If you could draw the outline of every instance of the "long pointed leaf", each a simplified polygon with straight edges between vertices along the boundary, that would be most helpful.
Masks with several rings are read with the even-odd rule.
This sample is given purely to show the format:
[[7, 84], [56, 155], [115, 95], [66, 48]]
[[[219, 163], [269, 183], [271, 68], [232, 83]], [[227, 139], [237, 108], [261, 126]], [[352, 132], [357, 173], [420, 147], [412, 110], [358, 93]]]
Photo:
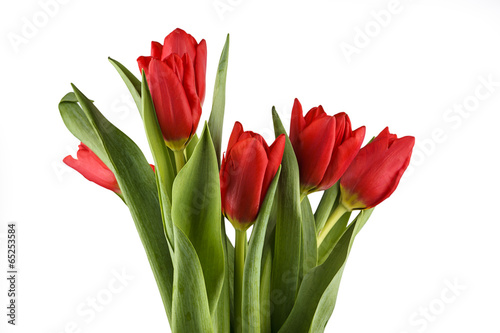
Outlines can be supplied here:
[[229, 48], [229, 35], [228, 33], [220, 58], [214, 88], [212, 109], [209, 120], [209, 127], [217, 158], [218, 164], [220, 167], [220, 163], [223, 121], [225, 109], [226, 83]]
[[290, 315], [284, 325], [279, 331], [280, 333], [309, 332], [323, 332], [325, 326], [334, 310], [341, 278], [351, 249], [356, 236], [365, 224], [372, 213], [373, 209], [360, 212], [351, 224], [347, 228], [324, 263], [314, 268], [304, 277], [297, 296], [297, 301]]
[[206, 123], [204, 129], [192, 156], [178, 174], [174, 181], [173, 190], [172, 218], [174, 223], [185, 233], [195, 249], [200, 261], [203, 271], [210, 309], [210, 313], [214, 315], [216, 306], [222, 289], [224, 278], [225, 262], [221, 229], [221, 200], [218, 167], [215, 152]]
[[[161, 294], [167, 315], [170, 319], [172, 303], [173, 268], [167, 242], [163, 232], [163, 226], [156, 187], [155, 176], [146, 159], [135, 143], [106, 119], [86, 96], [73, 85], [75, 95], [82, 108], [83, 112], [95, 134], [93, 141], [99, 141], [103, 151], [107, 156], [117, 180], [125, 201], [129, 208], [148, 258]], [[66, 113], [68, 107], [64, 105], [67, 101], [60, 105], [61, 114]], [[90, 147], [96, 146], [96, 142], [89, 142]], [[72, 111], [76, 113], [79, 108], [73, 107]], [[86, 138], [78, 137], [85, 143]], [[89, 129], [85, 127], [78, 132]], [[68, 113], [62, 117], [68, 117]], [[84, 117], [80, 114], [80, 119]]]
[[174, 285], [172, 323], [172, 331], [178, 333], [209, 332], [214, 332], [212, 325], [209, 306], [202, 267], [195, 249], [183, 231], [174, 224], [176, 256], [174, 262]]
[[216, 313], [213, 322], [214, 332], [227, 333], [231, 333], [231, 325], [232, 305], [231, 300], [230, 271], [232, 268], [231, 266], [234, 265], [234, 257], [230, 265], [227, 261], [230, 255], [232, 246], [227, 238], [225, 230], [224, 219], [221, 215], [221, 235], [223, 239], [227, 239], [223, 246], [224, 252], [224, 256], [226, 259], [226, 267], [224, 276], [224, 280], [222, 290], [217, 304]]
[[335, 224], [323, 241], [318, 249], [318, 264], [322, 264], [328, 257], [338, 241], [342, 235], [345, 231], [347, 227], [351, 214], [350, 212], [344, 214]]
[[173, 232], [171, 215], [172, 199], [172, 188], [175, 175], [170, 157], [167, 151], [167, 148], [164, 142], [163, 137], [157, 118], [153, 102], [144, 72], [143, 71], [141, 92], [142, 100], [143, 120], [146, 134], [152, 154], [154, 159], [157, 178], [157, 184], [165, 232], [169, 241], [173, 246]]
[[59, 108], [61, 116], [66, 126], [71, 133], [87, 146], [114, 172], [114, 167], [109, 160], [108, 155], [103, 146], [101, 140], [94, 130], [94, 128], [81, 108], [78, 104], [78, 101], [74, 93], [70, 92], [63, 97], [59, 104]]
[[318, 233], [324, 226], [333, 209], [335, 204], [339, 200], [337, 200], [340, 192], [339, 189], [339, 182], [338, 182], [323, 193], [323, 195], [315, 213], [316, 229]]
[[273, 119], [276, 137], [282, 134], [286, 134], [286, 143], [282, 163], [282, 169], [277, 192], [277, 213], [275, 243], [272, 277], [272, 283], [271, 287], [274, 293], [280, 293], [280, 302], [274, 303], [274, 311], [272, 315], [272, 325], [273, 331], [277, 331], [285, 321], [294, 305], [299, 282], [301, 237], [301, 219], [302, 219], [300, 199], [300, 185], [298, 164], [290, 141], [275, 109], [273, 107]]
[[302, 265], [302, 276], [304, 276], [308, 271], [316, 266], [318, 254], [315, 221], [311, 206], [309, 201], [306, 196], [301, 203], [302, 221], [302, 241], [303, 239], [302, 250], [303, 248], [302, 257], [303, 262]]
[[136, 104], [142, 117], [142, 112], [141, 89], [141, 82], [123, 65], [119, 62], [109, 57], [108, 59], [118, 72], [121, 77], [129, 90]]
[[312, 331], [311, 327], [316, 313], [322, 297], [325, 293], [335, 277], [339, 276], [342, 269], [347, 259], [349, 248], [353, 234], [355, 222], [346, 231], [337, 244], [334, 250], [325, 263], [312, 269], [304, 278], [300, 287], [297, 297], [297, 301], [290, 315], [284, 325], [279, 331], [280, 333], [309, 332], [322, 332], [320, 331]]
[[260, 319], [261, 312], [260, 305], [261, 260], [262, 262], [263, 249], [269, 217], [273, 203], [281, 169], [278, 169], [277, 173], [269, 187], [253, 229], [245, 260], [243, 282], [242, 312], [244, 317], [242, 323], [243, 333], [248, 333], [252, 332], [257, 333], [261, 332]]
[[[311, 326], [310, 332], [322, 332], [333, 312], [336, 302], [339, 288], [345, 265], [334, 278], [321, 298]], [[370, 217], [373, 210], [373, 207], [372, 209], [361, 211], [352, 223], [355, 223], [353, 234], [349, 246], [349, 254], [350, 252], [355, 238]]]

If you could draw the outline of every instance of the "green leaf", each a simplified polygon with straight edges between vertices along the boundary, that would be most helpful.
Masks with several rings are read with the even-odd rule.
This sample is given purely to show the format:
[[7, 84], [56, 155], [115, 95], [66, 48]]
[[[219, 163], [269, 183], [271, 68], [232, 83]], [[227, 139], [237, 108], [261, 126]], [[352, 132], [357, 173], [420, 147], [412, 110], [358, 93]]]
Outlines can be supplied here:
[[[68, 127], [81, 141], [88, 145], [90, 149], [96, 149], [100, 158], [107, 160], [116, 177], [124, 199], [129, 208], [144, 247], [163, 300], [167, 315], [170, 319], [172, 303], [173, 268], [168, 246], [163, 230], [163, 226], [154, 173], [140, 150], [135, 143], [106, 119], [86, 96], [73, 85], [75, 95], [65, 97], [59, 106], [62, 117], [69, 126]], [[76, 97], [82, 108], [78, 107], [74, 97]]]
[[79, 105], [74, 93], [70, 92], [63, 97], [59, 104], [59, 108], [62, 119], [69, 131], [82, 142], [85, 144], [114, 172], [114, 167], [109, 160], [107, 153], [104, 148], [99, 137], [96, 133], [92, 125]]
[[340, 279], [340, 273], [347, 259], [350, 244], [354, 229], [355, 222], [346, 231], [325, 263], [312, 269], [304, 277], [297, 296], [297, 300], [290, 315], [279, 332], [284, 333], [288, 332], [292, 333], [297, 332], [323, 332], [324, 326], [319, 328], [317, 324], [313, 325], [313, 322], [322, 298], [329, 287], [331, 283], [336, 283], [335, 278]]
[[339, 182], [338, 182], [330, 188], [324, 192], [321, 200], [315, 213], [316, 231], [319, 232], [323, 228], [335, 205], [338, 201], [338, 199], [340, 192], [339, 186]]
[[220, 57], [214, 88], [212, 108], [209, 120], [209, 127], [216, 153], [218, 164], [220, 167], [223, 121], [225, 108], [226, 88], [226, 83], [229, 47], [229, 35], [228, 33], [225, 44]]
[[117, 61], [109, 57], [108, 59], [118, 72], [121, 77], [129, 90], [136, 104], [142, 117], [142, 112], [141, 89], [141, 83], [127, 68]]
[[252, 235], [248, 246], [245, 260], [243, 282], [243, 291], [242, 312], [244, 316], [242, 324], [243, 333], [253, 332], [257, 333], [261, 333], [260, 318], [261, 313], [260, 304], [261, 264], [262, 260], [263, 250], [269, 216], [270, 215], [280, 174], [280, 168], [277, 172], [269, 187], [252, 231]]
[[[280, 302], [274, 303], [274, 311], [272, 314], [272, 330], [277, 331], [285, 321], [291, 311], [294, 304], [299, 282], [300, 260], [301, 244], [302, 218], [300, 198], [300, 187], [298, 163], [288, 136], [286, 136], [286, 143], [282, 163], [282, 167], [281, 176], [279, 180], [277, 194], [277, 211], [275, 243], [271, 288], [275, 294], [279, 294]], [[286, 132], [276, 111], [273, 106], [273, 119], [276, 137]]]
[[326, 237], [323, 241], [318, 249], [318, 264], [322, 264], [328, 257], [338, 241], [342, 235], [345, 231], [347, 227], [351, 213], [347, 212], [337, 221], [333, 227], [329, 232]]
[[365, 225], [373, 210], [373, 209], [361, 211], [352, 223], [346, 229], [324, 263], [310, 270], [308, 274], [304, 277], [297, 296], [297, 301], [290, 315], [284, 325], [279, 331], [280, 333], [309, 332], [323, 332], [326, 324], [334, 310], [341, 278], [345, 267], [346, 262], [356, 236], [364, 225]]
[[[323, 330], [332, 314], [336, 303], [337, 297], [341, 279], [345, 267], [345, 263], [344, 265], [334, 278], [323, 295], [318, 305], [318, 307], [311, 326], [311, 332], [320, 332]], [[352, 223], [354, 226], [353, 234], [350, 241], [348, 253], [350, 253], [355, 238], [367, 221], [373, 211], [373, 207], [372, 209], [361, 211]]]
[[224, 279], [225, 262], [221, 229], [221, 201], [218, 166], [215, 152], [206, 123], [204, 130], [191, 158], [181, 170], [174, 181], [173, 190], [172, 218], [174, 223], [185, 233], [195, 249], [200, 261], [203, 272], [210, 308], [210, 312], [213, 316], [220, 295]]
[[315, 225], [315, 221], [311, 206], [309, 201], [306, 196], [301, 203], [302, 221], [302, 242], [302, 276], [304, 276], [308, 271], [316, 266], [318, 254], [317, 250], [317, 238]]
[[155, 163], [158, 190], [162, 213], [164, 227], [167, 238], [172, 245], [174, 244], [173, 239], [173, 231], [171, 215], [172, 199], [172, 188], [175, 175], [171, 160], [164, 142], [163, 137], [157, 118], [152, 98], [149, 90], [147, 80], [143, 71], [141, 92], [142, 100], [143, 120], [146, 134]]
[[[233, 275], [234, 271], [234, 249], [226, 235], [224, 222], [224, 217], [221, 216], [221, 237], [226, 240], [223, 247], [224, 251], [224, 256], [226, 259], [226, 266], [222, 290], [217, 304], [216, 313], [213, 320], [214, 332], [229, 333], [231, 332], [232, 313], [233, 309], [231, 300], [232, 296], [231, 283], [234, 279]], [[230, 259], [233, 261], [228, 261]]]
[[371, 216], [375, 208], [369, 208], [371, 209], [362, 210], [358, 215], [356, 218], [357, 223], [356, 228], [354, 232], [355, 236], [359, 233], [366, 223]]
[[199, 258], [195, 249], [185, 233], [176, 225], [174, 224], [176, 257], [174, 261], [174, 285], [172, 323], [172, 331], [178, 333], [207, 332], [214, 332], [212, 325], [209, 306], [202, 267]]
[[192, 155], [197, 144], [199, 140], [197, 134], [195, 133], [192, 137], [187, 146], [185, 151], [186, 153], [186, 160], [189, 160]]

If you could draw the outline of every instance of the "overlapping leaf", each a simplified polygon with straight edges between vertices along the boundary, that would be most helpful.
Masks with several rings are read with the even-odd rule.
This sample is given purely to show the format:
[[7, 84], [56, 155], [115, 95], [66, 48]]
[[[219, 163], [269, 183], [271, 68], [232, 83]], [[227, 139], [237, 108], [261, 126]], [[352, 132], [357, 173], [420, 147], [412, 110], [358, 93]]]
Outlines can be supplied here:
[[243, 284], [242, 311], [244, 317], [242, 325], [243, 333], [248, 333], [253, 332], [257, 333], [261, 332], [260, 318], [261, 314], [260, 301], [261, 265], [264, 244], [269, 217], [273, 203], [276, 189], [280, 175], [280, 168], [270, 185], [268, 191], [260, 209], [257, 219], [253, 228], [252, 235], [247, 250], [244, 269]]
[[[205, 125], [203, 132], [192, 156], [176, 177], [173, 186], [172, 221], [187, 237], [194, 248], [199, 259], [203, 272], [204, 281], [198, 281], [205, 284], [211, 313], [213, 315], [223, 286], [225, 262], [221, 229], [221, 202], [218, 165], [214, 148], [207, 125]], [[186, 262], [182, 265], [190, 265], [190, 262]]]
[[[302, 218], [300, 198], [300, 185], [298, 163], [288, 136], [286, 136], [286, 141], [282, 164], [281, 175], [278, 183], [277, 196], [277, 211], [273, 265], [272, 271], [271, 290], [280, 293], [283, 301], [275, 304], [272, 316], [272, 327], [273, 331], [277, 331], [285, 321], [291, 311], [294, 304], [299, 282], [300, 267], [301, 237], [302, 227], [301, 222]], [[276, 137], [286, 132], [275, 109], [273, 107], [273, 119]]]
[[161, 294], [168, 317], [170, 318], [172, 302], [173, 267], [166, 239], [163, 232], [163, 226], [154, 173], [140, 150], [132, 140], [109, 122], [83, 93], [73, 86], [74, 92], [65, 96], [59, 105], [61, 115], [68, 129], [100, 157], [115, 174], [124, 199], [129, 208], [147, 255]]
[[220, 57], [214, 88], [212, 107], [212, 109], [209, 120], [209, 127], [215, 149], [217, 160], [220, 166], [221, 160], [221, 149], [222, 137], [223, 121], [225, 109], [226, 83], [228, 61], [229, 49], [229, 35], [228, 33], [225, 44]]

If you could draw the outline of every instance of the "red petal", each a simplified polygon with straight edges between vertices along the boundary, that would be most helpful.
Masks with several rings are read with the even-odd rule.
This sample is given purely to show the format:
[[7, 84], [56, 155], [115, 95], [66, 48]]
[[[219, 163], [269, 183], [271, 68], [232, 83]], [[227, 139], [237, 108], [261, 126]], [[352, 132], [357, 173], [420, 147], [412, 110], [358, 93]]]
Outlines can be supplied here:
[[163, 46], [162, 44], [154, 41], [151, 44], [151, 57], [160, 60], [161, 58], [161, 57]]
[[229, 153], [232, 148], [238, 141], [243, 132], [243, 127], [241, 123], [237, 121], [236, 121], [233, 128], [231, 135], [229, 139], [227, 150], [227, 153]]
[[149, 57], [142, 56], [137, 59], [137, 60], [140, 72], [141, 72], [141, 76], [142, 74], [143, 69], [147, 78], [149, 74], [149, 65], [151, 61], [152, 57], [148, 56]]
[[199, 44], [197, 48], [197, 52], [195, 62], [196, 89], [202, 106], [203, 105], [206, 89], [206, 76], [207, 54], [207, 48], [205, 40], [202, 40]]
[[176, 75], [179, 81], [183, 82], [184, 72], [184, 62], [182, 58], [176, 54], [172, 54], [167, 57], [167, 58], [162, 61], [167, 64], [170, 68]]
[[118, 186], [117, 181], [112, 171], [100, 160], [98, 156], [82, 143], [79, 145], [79, 149], [77, 153], [77, 159], [75, 159], [71, 156], [68, 156], [63, 159], [63, 162], [80, 173], [87, 179], [105, 188], [120, 194], [120, 190]]
[[318, 119], [329, 116], [325, 113], [325, 112], [322, 106], [320, 105], [321, 106], [311, 108], [309, 112], [306, 115], [304, 119], [305, 119], [305, 122], [306, 126], [307, 126], [317, 119]]
[[353, 132], [352, 136], [334, 148], [331, 161], [325, 174], [318, 188], [320, 190], [326, 190], [335, 184], [342, 176], [358, 153], [363, 142], [365, 134], [365, 127], [363, 126]]
[[184, 88], [178, 77], [166, 63], [158, 60], [152, 59], [150, 65], [150, 76], [149, 85], [157, 115], [158, 119], [164, 138], [169, 142], [182, 140], [183, 139], [188, 140], [191, 134], [193, 121], [192, 120], [191, 108], [185, 93]]
[[196, 51], [197, 43], [193, 36], [187, 34], [184, 30], [177, 28], [167, 36], [164, 41], [164, 45], [162, 51], [162, 60], [166, 59], [170, 54], [176, 54], [182, 57], [186, 52], [192, 58], [190, 59], [195, 59], [196, 55]]
[[262, 187], [261, 198], [260, 203], [262, 204], [263, 200], [264, 200], [270, 185], [275, 176], [280, 164], [281, 164], [285, 146], [286, 138], [284, 134], [281, 134], [274, 142], [269, 148], [268, 159], [268, 163], [265, 174]]
[[315, 120], [302, 131], [299, 142], [293, 146], [299, 164], [301, 183], [304, 187], [315, 187], [320, 184], [330, 162], [335, 142], [335, 117], [322, 117]]
[[385, 142], [386, 147], [389, 148], [392, 143], [397, 139], [397, 135], [395, 134], [391, 134], [389, 131], [388, 127], [385, 127], [379, 134], [372, 142], [381, 140], [381, 141]]
[[301, 105], [298, 99], [296, 98], [295, 97], [294, 104], [292, 110], [291, 120], [290, 127], [290, 139], [293, 145], [297, 144], [300, 136], [300, 134], [305, 126], [305, 121], [303, 115], [303, 110]]
[[368, 208], [374, 207], [386, 199], [395, 191], [404, 172], [409, 164], [413, 147], [415, 142], [413, 137], [405, 137], [403, 138], [394, 140], [389, 150], [380, 162], [380, 167], [375, 169], [371, 174], [369, 179], [371, 181], [367, 183], [365, 189], [369, 186], [371, 190], [366, 192], [371, 195], [367, 195], [365, 200], [368, 204]]
[[190, 105], [192, 114], [192, 125], [191, 136], [195, 133], [201, 116], [202, 110], [200, 100], [197, 94], [196, 89], [194, 68], [190, 58], [188, 54], [183, 55], [184, 68], [184, 72], [183, 83], [185, 93]]
[[336, 145], [338, 145], [342, 142], [350, 137], [351, 137], [352, 133], [351, 127], [350, 120], [347, 114], [343, 112], [342, 112], [335, 115], [336, 121], [336, 132], [337, 130], [336, 137]]

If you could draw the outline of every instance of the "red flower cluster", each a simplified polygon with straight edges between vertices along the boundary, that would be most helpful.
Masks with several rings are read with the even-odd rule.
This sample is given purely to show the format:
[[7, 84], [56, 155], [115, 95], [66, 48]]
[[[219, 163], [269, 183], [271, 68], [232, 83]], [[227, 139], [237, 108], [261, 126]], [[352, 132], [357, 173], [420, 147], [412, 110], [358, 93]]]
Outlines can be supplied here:
[[[386, 128], [371, 142], [361, 149], [365, 134], [365, 126], [352, 130], [350, 119], [344, 112], [331, 116], [327, 115], [322, 106], [314, 107], [304, 116], [300, 102], [296, 98], [293, 107], [290, 128], [290, 139], [299, 165], [301, 190], [303, 196], [315, 191], [326, 190], [340, 180], [341, 196], [342, 203], [348, 210], [369, 208], [377, 205], [393, 193], [409, 163], [415, 139], [411, 137], [398, 138]], [[205, 39], [199, 43], [190, 35], [180, 29], [176, 29], [166, 37], [163, 45], [152, 41], [151, 56], [138, 58], [139, 68], [144, 71], [148, 82], [159, 123], [167, 146], [174, 151], [183, 150], [196, 131], [201, 114], [205, 91], [205, 80], [207, 51]], [[238, 230], [245, 230], [255, 221], [270, 184], [277, 171], [282, 159], [286, 140], [284, 135], [279, 136], [270, 147], [259, 134], [244, 130], [240, 122], [235, 123], [220, 170], [222, 211]], [[99, 158], [82, 143], [75, 159], [68, 155], [63, 161], [90, 180], [117, 193], [121, 193], [115, 176]]]

